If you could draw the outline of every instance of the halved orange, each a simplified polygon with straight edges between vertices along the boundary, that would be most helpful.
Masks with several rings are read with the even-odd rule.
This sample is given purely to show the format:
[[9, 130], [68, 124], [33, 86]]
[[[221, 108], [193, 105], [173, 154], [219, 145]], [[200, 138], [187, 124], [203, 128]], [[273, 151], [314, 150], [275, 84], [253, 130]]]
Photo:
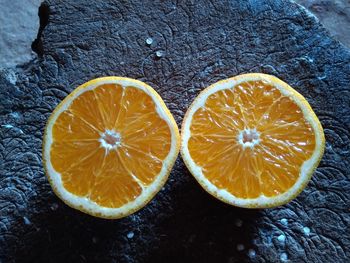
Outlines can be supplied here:
[[43, 160], [47, 176], [55, 193], [68, 205], [94, 216], [109, 218], [119, 218], [130, 214], [143, 207], [158, 192], [165, 182], [178, 155], [180, 139], [178, 129], [174, 119], [161, 98], [152, 88], [143, 82], [128, 78], [118, 77], [104, 77], [87, 82], [76, 89], [59, 104], [50, 117], [46, 126], [43, 144]]
[[203, 90], [191, 105], [184, 118], [181, 137], [182, 141], [181, 152], [183, 159], [189, 170], [206, 191], [224, 202], [237, 206], [249, 208], [262, 208], [278, 206], [287, 203], [295, 197], [304, 189], [321, 159], [324, 151], [325, 140], [322, 127], [317, 117], [305, 98], [287, 84], [279, 79], [269, 75], [256, 73], [240, 75], [236, 77], [220, 81]]

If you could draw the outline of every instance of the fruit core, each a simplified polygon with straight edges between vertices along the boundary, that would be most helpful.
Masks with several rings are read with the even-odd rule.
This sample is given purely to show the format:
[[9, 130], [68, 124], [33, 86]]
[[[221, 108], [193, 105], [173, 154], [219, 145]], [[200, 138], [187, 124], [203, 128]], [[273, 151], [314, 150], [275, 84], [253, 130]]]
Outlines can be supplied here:
[[121, 144], [121, 138], [120, 133], [117, 132], [113, 130], [107, 130], [103, 133], [102, 134], [100, 140], [101, 146], [109, 150], [116, 148]]
[[258, 144], [260, 140], [260, 136], [259, 132], [255, 129], [245, 129], [239, 133], [238, 138], [239, 143], [245, 148], [246, 147], [251, 147], [251, 148]]

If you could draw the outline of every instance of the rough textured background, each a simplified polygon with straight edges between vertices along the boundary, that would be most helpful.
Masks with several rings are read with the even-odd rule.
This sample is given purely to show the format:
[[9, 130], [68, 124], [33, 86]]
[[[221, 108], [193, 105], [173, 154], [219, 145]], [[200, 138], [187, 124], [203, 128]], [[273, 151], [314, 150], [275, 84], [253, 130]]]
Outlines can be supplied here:
[[[220, 4], [213, 1], [157, 1], [139, 4], [134, 1], [52, 1], [45, 2], [40, 9], [41, 27], [34, 49], [38, 52], [38, 59], [16, 71], [0, 70], [0, 172], [0, 262], [248, 262], [349, 262], [350, 254], [350, 132], [350, 52], [328, 36], [323, 27], [303, 8], [285, 0], [232, 1]], [[46, 120], [58, 102], [78, 85], [92, 78], [107, 75], [127, 76], [147, 82], [161, 94], [179, 124], [189, 104], [202, 89], [215, 81], [244, 72], [261, 72], [273, 74], [291, 84], [308, 99], [324, 126], [327, 142], [325, 155], [309, 186], [297, 199], [282, 207], [265, 210], [247, 210], [231, 207], [212, 198], [199, 187], [179, 158], [167, 184], [150, 204], [134, 215], [115, 221], [96, 219], [69, 208], [54, 196], [44, 175], [41, 163], [41, 139]], [[149, 36], [155, 41], [148, 47], [145, 41]], [[163, 57], [156, 58], [155, 51], [163, 51]]]
[[[35, 53], [31, 49], [31, 45], [37, 33], [39, 23], [38, 10], [39, 5], [44, 0], [0, 0], [0, 68], [14, 67], [22, 64], [27, 63], [35, 57]], [[293, 0], [304, 6], [319, 18], [322, 23], [332, 36], [348, 47], [350, 47], [350, 0]]]

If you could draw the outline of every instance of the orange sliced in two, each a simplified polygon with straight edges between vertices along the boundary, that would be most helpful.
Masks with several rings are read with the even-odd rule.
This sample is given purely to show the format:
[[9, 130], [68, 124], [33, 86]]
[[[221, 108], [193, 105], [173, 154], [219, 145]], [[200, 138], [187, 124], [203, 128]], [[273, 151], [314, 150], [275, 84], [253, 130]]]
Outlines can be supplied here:
[[275, 77], [263, 74], [246, 74], [218, 82], [202, 91], [192, 104], [184, 117], [181, 136], [182, 140], [181, 153], [185, 163], [189, 170], [206, 191], [224, 202], [237, 206], [249, 208], [259, 208], [272, 207], [287, 203], [299, 194], [305, 187], [322, 157], [324, 151], [325, 141], [322, 127], [318, 119], [305, 98], [287, 84]]
[[[181, 138], [182, 142], [181, 152], [185, 164], [204, 189], [214, 196], [227, 203], [241, 207], [254, 208], [272, 207], [287, 203], [299, 194], [306, 186], [323, 155], [325, 142], [322, 126], [305, 98], [285, 83], [275, 77], [263, 74], [246, 74], [218, 82], [201, 92], [187, 112], [183, 121]], [[180, 141], [177, 126], [171, 114], [158, 94], [149, 86], [142, 82], [128, 78], [114, 77], [106, 77], [90, 81], [77, 88], [59, 104], [50, 117], [46, 126], [43, 144], [43, 161], [47, 176], [54, 191], [66, 204], [94, 216], [109, 218], [119, 218], [133, 213], [149, 202], [164, 184], [177, 157]]]
[[47, 176], [54, 191], [65, 203], [74, 208], [95, 216], [107, 218], [119, 218], [130, 214], [141, 208], [154, 197], [164, 184], [177, 157], [179, 149], [179, 134], [177, 126], [171, 114], [160, 97], [151, 87], [140, 81], [119, 77], [105, 77], [90, 81], [77, 88], [59, 104], [52, 114], [48, 121], [45, 132], [43, 146], [43, 160]]

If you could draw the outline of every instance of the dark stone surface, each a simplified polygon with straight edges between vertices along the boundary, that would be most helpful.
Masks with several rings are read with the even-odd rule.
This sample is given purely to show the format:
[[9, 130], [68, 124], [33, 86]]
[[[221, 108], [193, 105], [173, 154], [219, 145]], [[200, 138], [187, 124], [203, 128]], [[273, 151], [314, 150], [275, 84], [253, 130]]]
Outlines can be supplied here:
[[[234, 1], [219, 4], [215, 1], [146, 1], [142, 4], [135, 1], [46, 1], [41, 10], [42, 23], [39, 38], [34, 47], [38, 54], [38, 59], [14, 71], [1, 71], [0, 76], [0, 156], [0, 262], [249, 262], [280, 262], [287, 257], [287, 262], [349, 262], [350, 254], [350, 132], [350, 52], [329, 36], [321, 25], [301, 7], [284, 0]], [[282, 207], [264, 210], [247, 210], [231, 207], [216, 200], [203, 191], [191, 176], [179, 158], [165, 187], [150, 204], [137, 213], [121, 220], [110, 221], [94, 218], [69, 208], [54, 196], [44, 175], [41, 160], [41, 139], [46, 120], [59, 101], [80, 84], [92, 78], [108, 75], [122, 75], [142, 80], [153, 86], [162, 96], [179, 124], [189, 104], [202, 89], [215, 81], [246, 72], [263, 72], [275, 75], [289, 83], [308, 99], [324, 126], [327, 142], [325, 155], [310, 184], [297, 199]], [[155, 55], [156, 50], [164, 50], [164, 56], [158, 60]], [[145, 39], [151, 36], [155, 42], [147, 47]], [[244, 251], [237, 251], [237, 244], [244, 244]]]

